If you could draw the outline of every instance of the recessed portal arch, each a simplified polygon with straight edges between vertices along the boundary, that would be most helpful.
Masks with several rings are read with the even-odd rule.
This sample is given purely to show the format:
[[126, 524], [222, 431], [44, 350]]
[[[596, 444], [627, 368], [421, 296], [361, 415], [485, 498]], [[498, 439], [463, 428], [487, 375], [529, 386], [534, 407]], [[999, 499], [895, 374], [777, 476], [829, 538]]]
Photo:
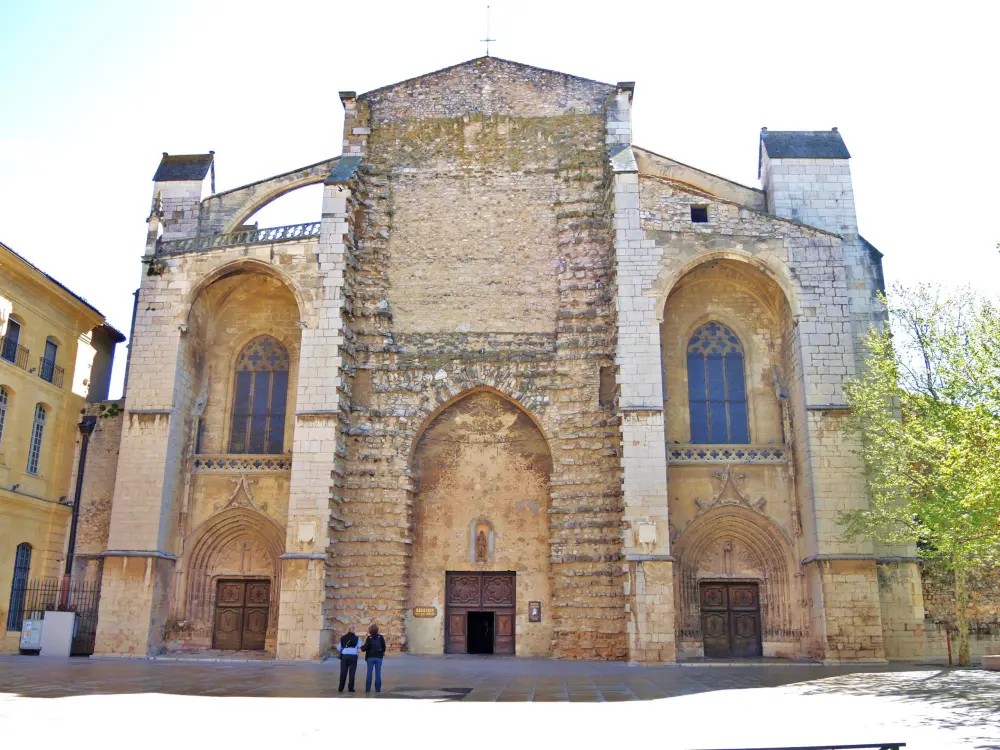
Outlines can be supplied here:
[[[418, 653], [442, 653], [448, 641], [450, 651], [463, 650], [468, 644], [456, 635], [458, 617], [464, 627], [470, 612], [494, 612], [496, 643], [502, 645], [506, 616], [511, 616], [513, 653], [528, 655], [551, 654], [552, 624], [547, 617], [541, 623], [528, 621], [528, 601], [541, 601], [543, 613], [551, 612], [550, 549], [548, 532], [549, 484], [553, 461], [546, 439], [531, 415], [508, 398], [491, 390], [477, 389], [452, 400], [434, 412], [418, 432], [409, 460], [414, 482], [413, 543], [406, 624], [408, 649]], [[413, 616], [414, 608], [437, 610], [433, 618]], [[446, 592], [446, 573], [462, 573], [448, 577], [462, 591]], [[476, 536], [483, 530], [480, 554], [476, 555]]]
[[758, 584], [760, 592], [760, 611], [765, 656], [799, 656], [802, 637], [800, 579], [792, 545], [781, 528], [758, 512], [747, 508], [729, 505], [710, 510], [691, 522], [677, 540], [672, 552], [679, 562], [675, 577], [679, 655], [702, 656], [703, 636], [699, 598], [700, 585], [706, 582], [741, 582]]

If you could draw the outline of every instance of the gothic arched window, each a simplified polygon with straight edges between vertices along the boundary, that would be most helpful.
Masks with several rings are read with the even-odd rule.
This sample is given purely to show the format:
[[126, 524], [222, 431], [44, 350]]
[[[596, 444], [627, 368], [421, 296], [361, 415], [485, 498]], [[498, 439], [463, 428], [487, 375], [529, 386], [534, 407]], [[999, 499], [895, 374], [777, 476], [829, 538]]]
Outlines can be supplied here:
[[260, 336], [248, 343], [237, 358], [232, 415], [232, 424], [229, 453], [276, 454], [283, 452], [285, 416], [287, 398], [289, 367], [289, 357], [286, 348], [276, 339], [270, 336]]
[[749, 444], [748, 410], [745, 383], [743, 348], [738, 338], [728, 327], [713, 321], [699, 328], [690, 339], [687, 349], [687, 357], [691, 435], [691, 442], [695, 444]]

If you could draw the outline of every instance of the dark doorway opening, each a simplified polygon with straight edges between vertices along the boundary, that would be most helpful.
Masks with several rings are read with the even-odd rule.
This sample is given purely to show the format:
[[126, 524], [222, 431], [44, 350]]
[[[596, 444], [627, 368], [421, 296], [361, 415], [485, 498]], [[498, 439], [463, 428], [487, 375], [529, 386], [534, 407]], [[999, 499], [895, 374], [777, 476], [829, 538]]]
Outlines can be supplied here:
[[468, 612], [468, 654], [494, 654], [494, 612], [486, 611]]

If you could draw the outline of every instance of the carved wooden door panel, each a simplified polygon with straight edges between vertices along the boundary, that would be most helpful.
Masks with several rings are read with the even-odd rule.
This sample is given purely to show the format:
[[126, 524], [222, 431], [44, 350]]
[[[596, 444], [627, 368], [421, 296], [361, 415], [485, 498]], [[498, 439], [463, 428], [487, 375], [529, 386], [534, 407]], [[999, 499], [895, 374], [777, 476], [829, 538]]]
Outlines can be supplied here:
[[706, 658], [722, 658], [730, 656], [728, 597], [728, 592], [725, 584], [712, 584], [702, 583], [701, 588], [701, 620], [704, 643], [704, 654]]
[[494, 654], [515, 654], [515, 638], [516, 574], [512, 572], [492, 573], [468, 572], [446, 572], [446, 584], [445, 653], [468, 653], [468, 612], [494, 612]]
[[269, 581], [222, 580], [217, 583], [216, 611], [213, 635], [213, 648], [224, 650], [264, 650], [268, 622], [270, 585]]
[[243, 624], [242, 649], [247, 650], [263, 650], [265, 646], [268, 619], [270, 582], [266, 581], [251, 581], [247, 583]]
[[482, 609], [495, 612], [494, 647], [494, 654], [503, 655], [511, 655], [515, 654], [514, 631], [514, 620], [516, 599], [515, 594], [515, 573], [488, 573], [483, 575], [483, 594]]
[[702, 583], [700, 589], [701, 619], [705, 658], [758, 657], [762, 654], [762, 647], [759, 588], [757, 583]]
[[482, 594], [482, 575], [476, 571], [471, 573], [446, 573], [446, 614], [445, 653], [458, 653], [463, 654], [468, 652], [467, 633], [467, 612], [479, 610]]
[[757, 584], [731, 584], [729, 588], [730, 634], [732, 657], [759, 657], [762, 653], [760, 617], [759, 589]]
[[216, 611], [213, 642], [213, 649], [240, 650], [242, 642], [243, 616], [243, 606], [246, 584], [242, 581], [219, 581], [217, 590]]

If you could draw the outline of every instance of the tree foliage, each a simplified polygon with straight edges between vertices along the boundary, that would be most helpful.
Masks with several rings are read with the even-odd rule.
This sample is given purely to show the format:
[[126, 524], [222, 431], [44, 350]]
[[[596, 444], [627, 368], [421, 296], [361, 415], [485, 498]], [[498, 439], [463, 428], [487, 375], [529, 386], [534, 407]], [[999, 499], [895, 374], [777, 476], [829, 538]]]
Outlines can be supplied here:
[[961, 663], [968, 663], [968, 627], [965, 615], [965, 584], [969, 571], [1000, 563], [1000, 308], [965, 291], [950, 296], [927, 284], [910, 289], [895, 287], [886, 303], [890, 327], [872, 329], [864, 340], [864, 364], [861, 372], [845, 391], [851, 410], [850, 426], [857, 432], [871, 498], [869, 508], [845, 512], [841, 518], [848, 537], [867, 537], [886, 544], [916, 543], [922, 555], [934, 558], [953, 572], [955, 578]]

